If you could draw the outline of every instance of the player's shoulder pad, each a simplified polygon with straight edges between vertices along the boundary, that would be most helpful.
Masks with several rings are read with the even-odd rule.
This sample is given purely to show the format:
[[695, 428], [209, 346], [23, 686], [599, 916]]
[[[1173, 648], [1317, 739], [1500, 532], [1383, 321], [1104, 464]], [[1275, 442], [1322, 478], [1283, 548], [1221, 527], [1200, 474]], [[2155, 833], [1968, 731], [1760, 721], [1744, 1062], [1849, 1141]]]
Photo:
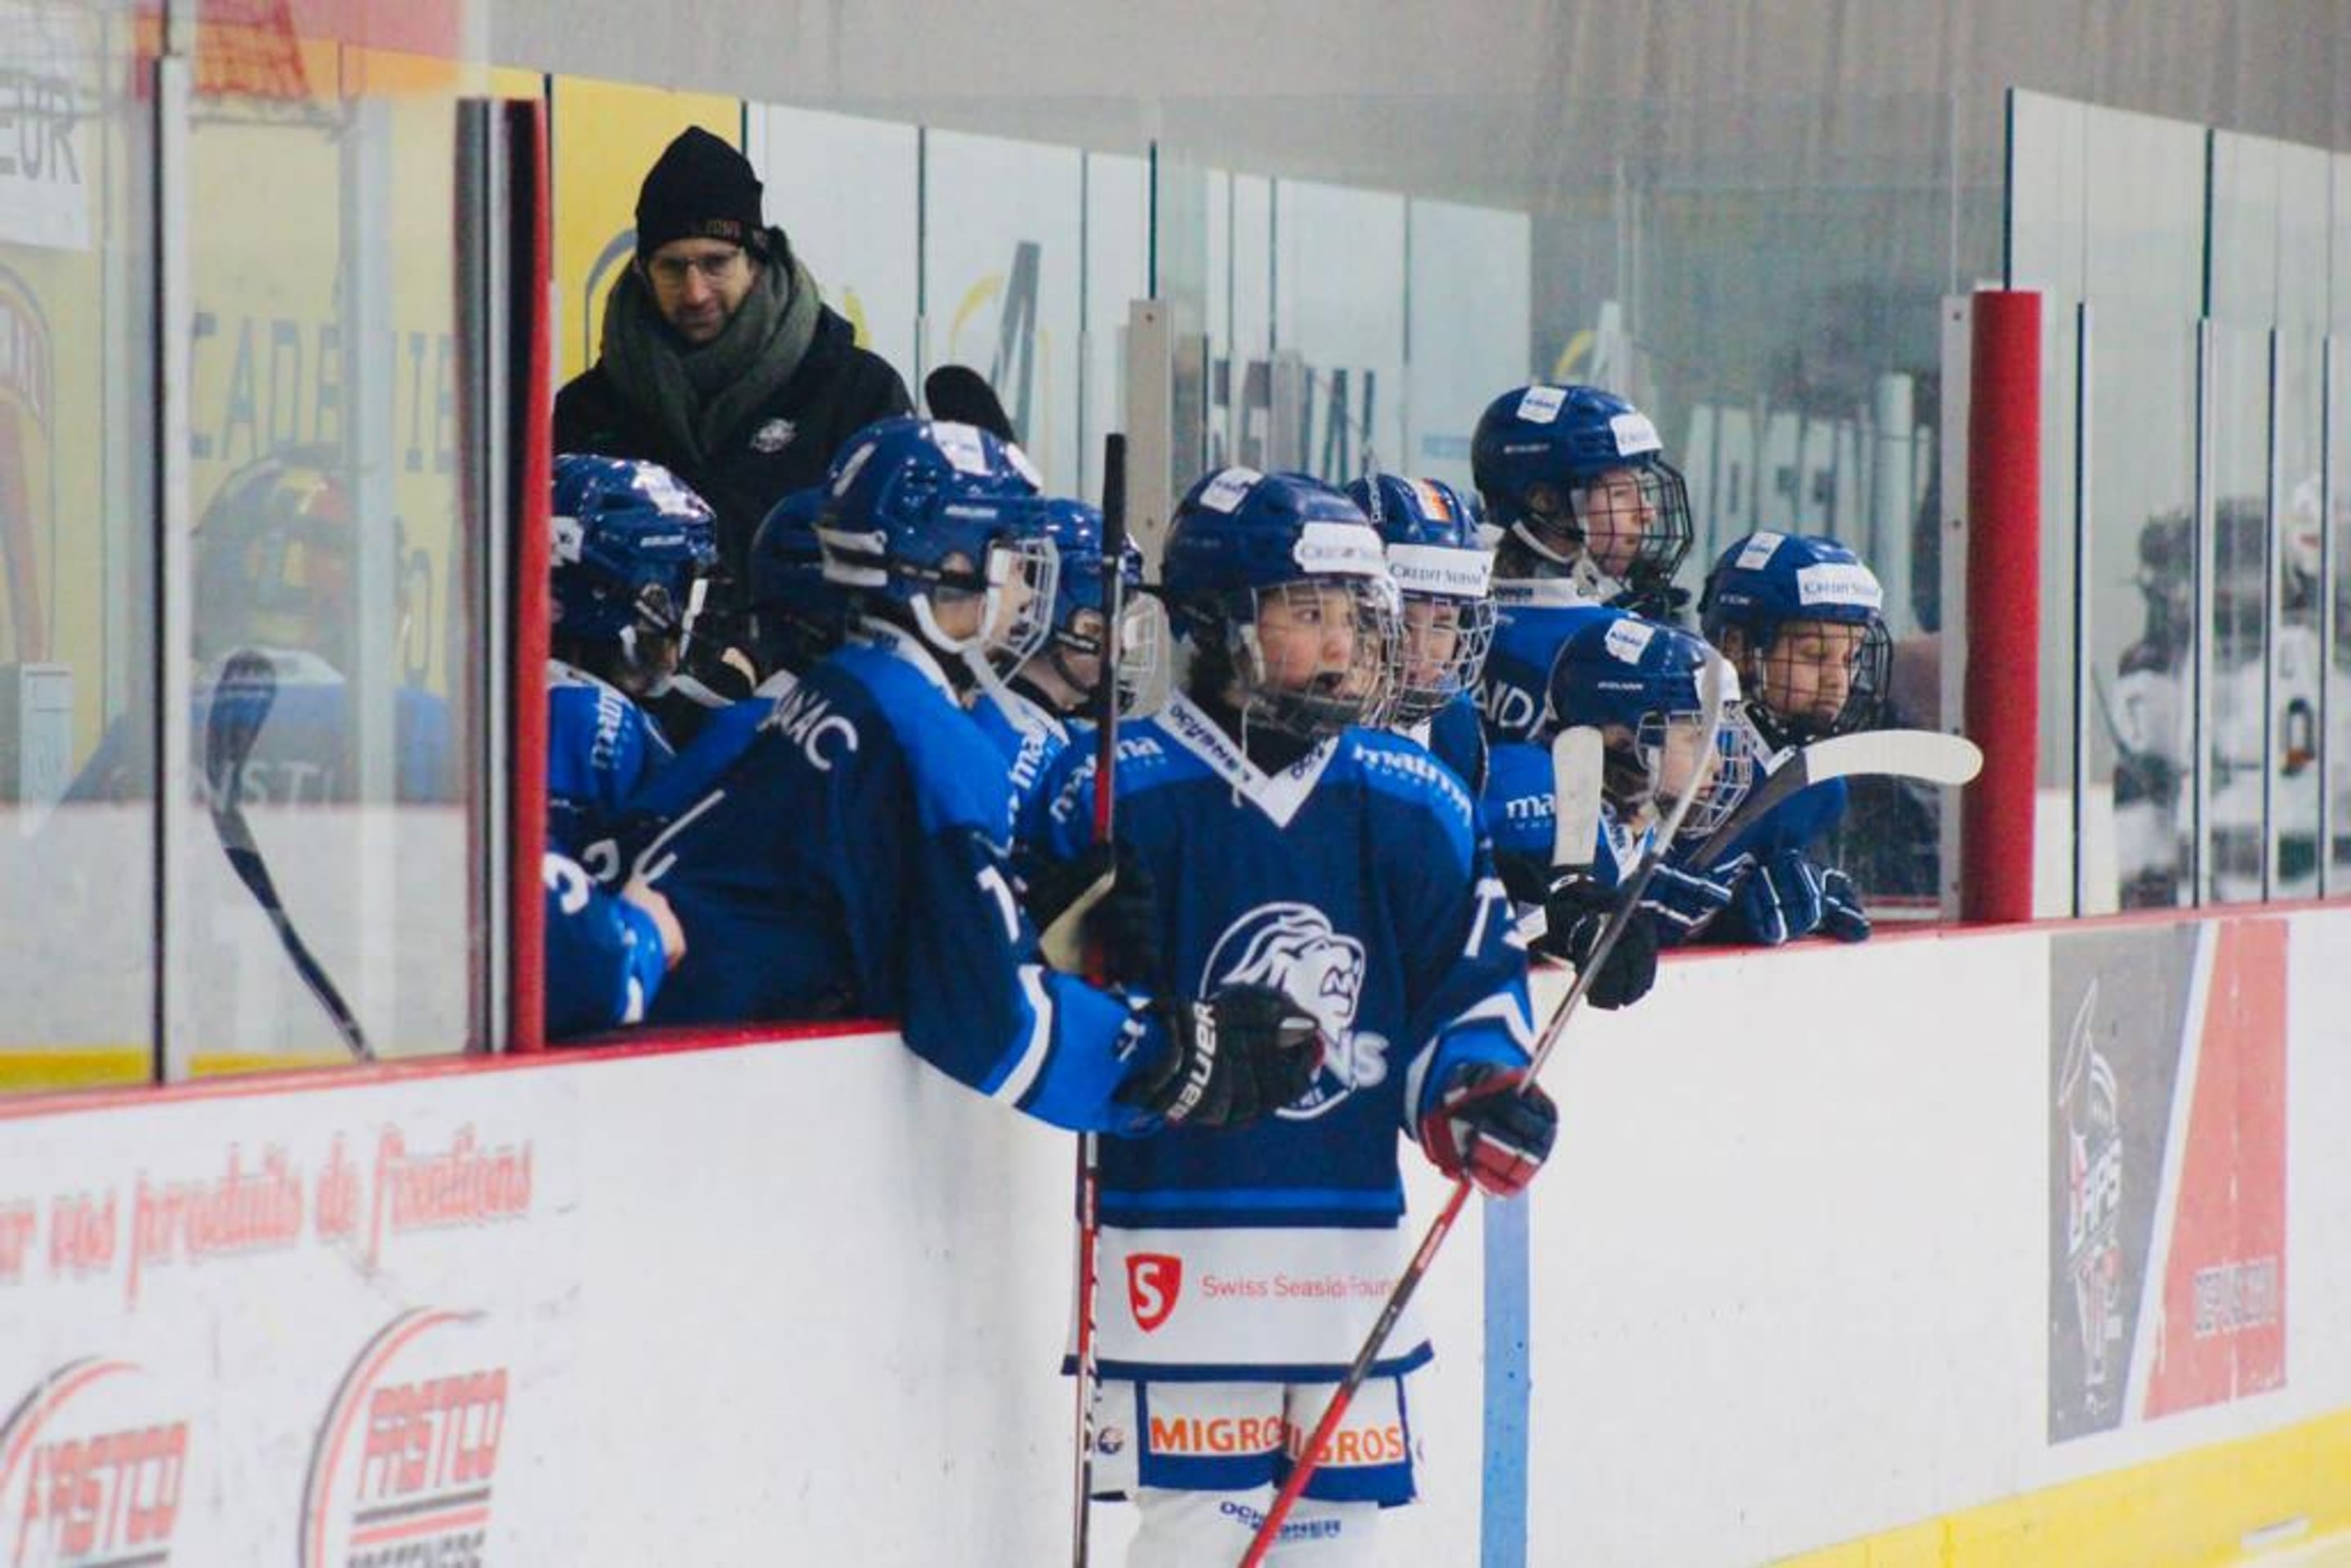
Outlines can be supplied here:
[[[1053, 828], [1063, 831], [1074, 823], [1091, 823], [1094, 781], [1099, 769], [1099, 742], [1092, 726], [1081, 730], [1073, 727], [1071, 741], [1053, 759], [1040, 789]], [[1121, 801], [1174, 780], [1182, 774], [1190, 754], [1172, 746], [1151, 720], [1123, 725], [1118, 740], [1116, 789]]]
[[778, 700], [760, 732], [800, 746], [812, 767], [861, 771], [893, 753], [904, 760], [924, 830], [932, 836], [958, 828], [978, 828], [1000, 843], [1010, 832], [1007, 758], [965, 710], [914, 665], [879, 648], [854, 643], [829, 659]]

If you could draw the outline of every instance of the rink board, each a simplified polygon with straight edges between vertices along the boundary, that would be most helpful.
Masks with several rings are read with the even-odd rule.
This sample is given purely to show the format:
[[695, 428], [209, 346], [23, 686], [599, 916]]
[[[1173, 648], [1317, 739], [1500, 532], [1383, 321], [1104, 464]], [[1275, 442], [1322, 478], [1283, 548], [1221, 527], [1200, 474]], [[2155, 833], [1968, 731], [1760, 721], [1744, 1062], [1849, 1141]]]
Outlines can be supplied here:
[[[1392, 1521], [1396, 1561], [1468, 1562], [1520, 1505], [1531, 1563], [2204, 1563], [2351, 1530], [2351, 909], [2217, 919], [2111, 922], [1674, 960], [1640, 1009], [1580, 1020], [1556, 1063], [1563, 1141], [1529, 1209], [1531, 1397], [1523, 1453], [1485, 1453], [1482, 1227], [1474, 1209], [1422, 1297], [1441, 1359], [1414, 1392], [1427, 1504]], [[430, 1548], [504, 1562], [1041, 1562], [1063, 1552], [1069, 1405], [1055, 1367], [1067, 1323], [1070, 1144], [946, 1082], [879, 1032], [499, 1062], [411, 1065], [0, 1110], [0, 1514], [25, 1564], [166, 1552], [177, 1562], [381, 1563]], [[2102, 1304], [2085, 1318], [2074, 1285], [2083, 1259]]]

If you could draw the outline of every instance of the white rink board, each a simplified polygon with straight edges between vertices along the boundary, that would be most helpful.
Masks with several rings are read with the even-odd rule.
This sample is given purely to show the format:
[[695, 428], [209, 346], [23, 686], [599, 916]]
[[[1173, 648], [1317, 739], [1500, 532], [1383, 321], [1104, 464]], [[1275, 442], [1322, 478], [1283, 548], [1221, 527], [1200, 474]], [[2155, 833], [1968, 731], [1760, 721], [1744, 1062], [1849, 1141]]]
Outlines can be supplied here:
[[[306, 1563], [308, 1544], [343, 1542], [369, 1511], [455, 1495], [488, 1562], [1050, 1563], [1065, 1552], [1068, 1389], [1054, 1372], [1066, 1328], [1071, 1141], [968, 1096], [878, 1035], [381, 1078], [0, 1118], [0, 1415], [64, 1367], [118, 1369], [59, 1404], [33, 1442], [186, 1426], [171, 1561]], [[2048, 930], [1674, 961], [1639, 1010], [1582, 1019], [1558, 1060], [1562, 1151], [1535, 1194], [1531, 1562], [1750, 1563], [2351, 1406], [2351, 1350], [2331, 1326], [2351, 1319], [2351, 908], [2291, 915], [2288, 1368], [2283, 1389], [2055, 1446], [2047, 1439]], [[1464, 1226], [1422, 1297], [1441, 1357], [1414, 1394], [1429, 1500], [1391, 1522], [1395, 1562], [1473, 1561], [1479, 1493], [1479, 1228]], [[159, 1193], [175, 1183], [217, 1188], [233, 1151], [246, 1177], [279, 1161], [301, 1203], [292, 1239], [160, 1263], [152, 1258]], [[398, 1467], [404, 1396], [496, 1370], [505, 1376], [494, 1468], [453, 1491], [431, 1465]], [[78, 1273], [53, 1251], [59, 1200], [115, 1195], [114, 1254]], [[452, 1222], [377, 1226], [390, 1133], [412, 1196]], [[319, 1179], [341, 1139], [354, 1239], [320, 1239]], [[460, 1140], [508, 1160], [507, 1183], [429, 1181]], [[128, 1270], [142, 1183], [152, 1220], [134, 1301]], [[20, 1517], [24, 1472], [0, 1478], [0, 1517]], [[1108, 1562], [1126, 1529], [1115, 1506], [1098, 1515]], [[361, 1353], [402, 1323], [415, 1334], [373, 1364]], [[477, 1416], [455, 1448], [480, 1449]]]

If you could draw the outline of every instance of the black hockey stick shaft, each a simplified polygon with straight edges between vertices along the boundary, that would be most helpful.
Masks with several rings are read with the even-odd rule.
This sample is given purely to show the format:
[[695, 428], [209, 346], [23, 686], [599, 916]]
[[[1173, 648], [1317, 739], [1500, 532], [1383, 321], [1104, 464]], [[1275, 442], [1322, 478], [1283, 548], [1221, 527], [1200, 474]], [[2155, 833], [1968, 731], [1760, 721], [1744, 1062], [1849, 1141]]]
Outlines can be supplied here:
[[[1102, 591], [1103, 620], [1095, 696], [1097, 730], [1093, 839], [1103, 849], [1114, 848], [1117, 747], [1120, 713], [1119, 668], [1123, 603], [1123, 559], [1127, 537], [1125, 497], [1126, 442], [1123, 433], [1110, 433], [1104, 442]], [[1095, 1313], [1099, 1265], [1099, 1155], [1095, 1134], [1080, 1134], [1077, 1176], [1079, 1219], [1079, 1296], [1076, 1331], [1072, 1561], [1076, 1568], [1085, 1568], [1089, 1562], [1095, 1397], [1098, 1385], [1095, 1338]], [[1089, 968], [1097, 985], [1105, 981], [1104, 966], [1090, 954]]]
[[246, 648], [229, 657], [214, 685], [206, 717], [205, 764], [211, 821], [232, 868], [263, 909], [298, 977], [323, 1009], [354, 1058], [371, 1061], [375, 1055], [346, 1000], [292, 923], [244, 814], [243, 789], [246, 765], [277, 698], [276, 667], [264, 653]]
[[[1321, 1461], [1321, 1458], [1417, 1288], [1436, 1260], [1475, 1184], [1466, 1173], [1456, 1177], [1454, 1188], [1391, 1291], [1379, 1315], [1291, 1467], [1242, 1559], [1242, 1568], [1259, 1568]], [[1637, 912], [1640, 895], [1698, 798], [1705, 791], [1714, 762], [1728, 685], [1727, 668], [1717, 655], [1700, 679], [1701, 728], [1707, 748], [1703, 764], [1677, 797], [1653, 838], [1611, 917], [1531, 1055], [1520, 1092], [1524, 1093], [1534, 1082], [1592, 981]]]
[[1009, 443], [1019, 439], [998, 395], [986, 379], [968, 366], [947, 363], [929, 372], [924, 382], [925, 401], [932, 418], [970, 424]]

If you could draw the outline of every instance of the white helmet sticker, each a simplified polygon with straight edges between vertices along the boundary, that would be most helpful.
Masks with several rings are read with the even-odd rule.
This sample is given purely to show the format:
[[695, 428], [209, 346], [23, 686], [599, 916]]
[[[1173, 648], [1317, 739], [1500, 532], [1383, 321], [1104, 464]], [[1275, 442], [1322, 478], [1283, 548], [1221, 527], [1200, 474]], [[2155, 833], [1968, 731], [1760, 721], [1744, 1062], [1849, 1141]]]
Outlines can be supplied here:
[[1619, 456], [1629, 456], [1661, 450], [1662, 444], [1651, 422], [1646, 414], [1635, 411], [1612, 416], [1610, 423]]
[[832, 486], [832, 495], [837, 497], [846, 494], [860, 472], [878, 445], [878, 442], [870, 440], [855, 449], [842, 465], [839, 475]]
[[1799, 601], [1802, 606], [1840, 605], [1862, 607], [1874, 612], [1883, 610], [1883, 590], [1869, 568], [1857, 563], [1827, 562], [1801, 568], [1796, 575]]
[[1306, 574], [1386, 579], [1388, 575], [1384, 553], [1379, 535], [1366, 524], [1329, 521], [1308, 521], [1303, 525], [1292, 552], [1294, 561]]
[[1484, 599], [1490, 588], [1491, 557], [1486, 550], [1425, 545], [1395, 545], [1387, 548], [1388, 565], [1399, 589], [1405, 593], [1421, 593], [1463, 599]]
[[1549, 423], [1555, 421], [1563, 404], [1566, 392], [1564, 388], [1550, 385], [1536, 385], [1528, 388], [1521, 399], [1517, 411], [1517, 417], [1528, 423]]
[[1198, 504], [1206, 508], [1226, 514], [1232, 513], [1253, 486], [1264, 477], [1259, 471], [1241, 466], [1232, 466], [1219, 471], [1209, 482], [1200, 495]]
[[1767, 564], [1786, 538], [1783, 534], [1771, 531], [1761, 531], [1754, 535], [1742, 549], [1735, 562], [1737, 568], [1742, 570], [1757, 570]]
[[934, 421], [930, 426], [933, 441], [954, 467], [960, 472], [977, 476], [987, 476], [989, 468], [981, 432], [974, 425], [950, 421]]
[[1003, 445], [1006, 456], [1017, 472], [1032, 485], [1042, 490], [1042, 475], [1021, 446], [1015, 443], [1006, 442]]
[[1604, 644], [1607, 652], [1621, 662], [1636, 665], [1655, 636], [1656, 627], [1640, 620], [1627, 618], [1614, 621], [1604, 634]]

